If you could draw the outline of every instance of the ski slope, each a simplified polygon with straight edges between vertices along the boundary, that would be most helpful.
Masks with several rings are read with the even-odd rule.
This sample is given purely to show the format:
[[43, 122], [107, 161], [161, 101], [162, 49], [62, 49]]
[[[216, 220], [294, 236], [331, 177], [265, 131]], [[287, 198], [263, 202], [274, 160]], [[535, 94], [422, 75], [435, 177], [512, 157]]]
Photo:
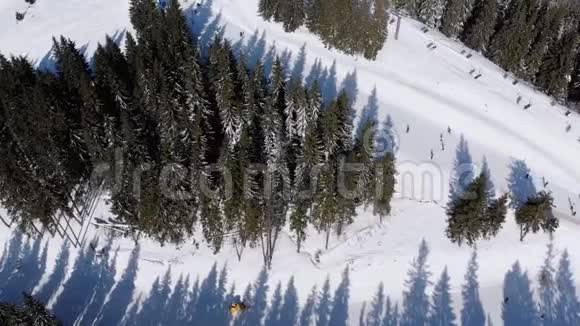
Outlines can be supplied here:
[[[460, 136], [466, 138], [473, 161], [479, 163], [484, 155], [488, 160], [496, 191], [508, 192], [507, 178], [511, 173], [510, 164], [515, 160], [523, 160], [529, 168], [537, 189], [543, 188], [543, 178], [549, 182], [547, 186], [555, 195], [555, 212], [562, 222], [554, 237], [557, 255], [568, 247], [576, 276], [580, 275], [580, 251], [575, 251], [580, 224], [580, 217], [571, 216], [568, 199], [580, 206], [580, 141], [580, 117], [574, 113], [565, 117], [566, 109], [524, 83], [512, 84], [513, 77], [504, 78], [504, 71], [478, 54], [434, 31], [422, 32], [420, 23], [403, 17], [399, 38], [395, 41], [392, 27], [386, 45], [373, 62], [326, 49], [318, 39], [303, 28], [294, 33], [285, 33], [280, 25], [263, 21], [256, 13], [257, 0], [205, 0], [200, 7], [193, 28], [200, 32], [202, 47], [216, 33], [220, 31], [251, 59], [267, 56], [273, 46], [291, 73], [308, 78], [317, 62], [321, 63], [326, 81], [322, 87], [327, 98], [344, 87], [354, 99], [359, 116], [376, 88], [377, 117], [382, 122], [389, 114], [394, 122], [399, 147], [398, 156], [399, 183], [391, 217], [380, 224], [370, 211], [359, 210], [358, 218], [340, 238], [332, 237], [329, 250], [324, 250], [324, 237], [311, 231], [301, 254], [297, 254], [291, 233], [287, 230], [281, 234], [269, 279], [271, 291], [280, 280], [284, 285], [293, 275], [302, 306], [313, 285], [320, 287], [328, 275], [333, 286], [338, 285], [343, 269], [348, 266], [350, 273], [349, 323], [356, 326], [363, 302], [371, 300], [380, 282], [384, 282], [386, 294], [400, 303], [408, 268], [422, 239], [426, 240], [430, 248], [429, 265], [434, 283], [444, 267], [448, 267], [456, 313], [461, 307], [461, 286], [471, 249], [451, 244], [444, 236], [448, 181]], [[89, 57], [107, 34], [119, 38], [125, 30], [130, 30], [127, 0], [40, 0], [27, 11], [25, 19], [17, 24], [14, 11], [25, 11], [28, 6], [23, 0], [3, 0], [0, 4], [0, 53], [7, 55], [25, 55], [42, 67], [50, 67], [51, 38], [62, 34], [77, 42]], [[214, 263], [227, 266], [230, 285], [236, 283], [240, 295], [248, 282], [253, 282], [261, 269], [262, 258], [260, 248], [245, 250], [242, 261], [238, 261], [231, 245], [215, 255], [202, 243], [198, 249], [192, 245], [161, 247], [145, 239], [141, 244], [140, 267], [135, 284], [140, 291], [147, 292], [155, 278], [163, 275], [169, 266], [175, 281], [180, 273], [205, 276]], [[542, 234], [528, 236], [523, 243], [519, 241], [519, 232], [510, 213], [504, 228], [494, 240], [478, 242], [480, 292], [485, 309], [496, 324], [501, 324], [502, 290], [504, 275], [517, 259], [537, 286], [537, 275], [546, 250], [547, 236]], [[118, 270], [124, 269], [134, 244], [129, 240], [118, 240], [113, 247], [119, 246]], [[50, 239], [48, 266], [43, 281], [48, 278], [60, 245], [60, 239]], [[104, 199], [99, 207], [97, 217], [106, 217], [109, 213]], [[194, 5], [191, 0], [182, 2], [188, 16], [192, 18]], [[0, 243], [7, 241], [11, 233], [5, 228], [0, 228]], [[298, 64], [302, 46], [305, 50], [304, 65]], [[322, 250], [318, 264], [313, 257], [318, 250]], [[444, 139], [445, 151], [441, 150], [440, 135]], [[426, 48], [430, 42], [438, 46], [433, 50]], [[432, 177], [432, 183], [423, 178], [426, 173]], [[568, 133], [565, 129], [568, 123], [573, 127]]]

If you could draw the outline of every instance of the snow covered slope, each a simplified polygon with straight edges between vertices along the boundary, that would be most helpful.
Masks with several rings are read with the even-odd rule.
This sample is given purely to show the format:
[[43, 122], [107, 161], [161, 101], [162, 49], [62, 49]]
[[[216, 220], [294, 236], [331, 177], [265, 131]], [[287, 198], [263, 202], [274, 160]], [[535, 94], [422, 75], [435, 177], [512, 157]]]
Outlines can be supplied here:
[[[460, 288], [471, 249], [454, 246], [444, 236], [448, 180], [460, 135], [464, 135], [475, 163], [487, 157], [497, 191], [507, 191], [512, 162], [524, 160], [538, 189], [543, 188], [543, 178], [550, 183], [546, 187], [554, 192], [557, 207], [555, 211], [562, 223], [554, 238], [557, 251], [576, 248], [580, 219], [571, 216], [568, 200], [580, 205], [580, 142], [580, 117], [575, 114], [565, 116], [565, 108], [551, 104], [551, 99], [522, 83], [512, 85], [513, 77], [504, 78], [504, 72], [479, 54], [471, 52], [459, 43], [448, 40], [436, 31], [420, 32], [421, 24], [404, 17], [398, 41], [390, 33], [388, 42], [375, 61], [371, 62], [326, 49], [318, 39], [303, 29], [291, 34], [285, 33], [280, 25], [265, 22], [256, 15], [257, 0], [205, 0], [199, 9], [194, 28], [202, 33], [200, 41], [203, 46], [220, 29], [251, 59], [261, 57], [269, 58], [272, 45], [294, 75], [300, 74], [308, 80], [320, 75], [325, 81], [323, 91], [328, 98], [344, 86], [356, 101], [358, 113], [363, 111], [375, 89], [379, 121], [391, 116], [398, 135], [399, 193], [393, 204], [393, 215], [382, 224], [369, 212], [360, 211], [359, 217], [342, 237], [332, 239], [329, 251], [321, 250], [320, 263], [316, 263], [314, 257], [317, 250], [323, 249], [323, 238], [312, 233], [301, 254], [296, 254], [291, 234], [282, 233], [269, 281], [272, 289], [279, 280], [285, 284], [293, 275], [302, 305], [313, 284], [321, 287], [326, 277], [336, 286], [345, 267], [350, 269], [350, 323], [355, 326], [363, 302], [370, 301], [380, 281], [384, 282], [386, 294], [400, 301], [407, 270], [422, 238], [426, 240], [431, 250], [429, 262], [434, 282], [446, 265], [449, 270], [455, 307], [461, 308]], [[0, 52], [4, 54], [26, 55], [42, 66], [48, 59], [52, 36], [65, 35], [76, 41], [89, 56], [106, 34], [118, 36], [129, 29], [127, 0], [40, 0], [28, 10], [24, 20], [17, 24], [14, 11], [25, 11], [28, 5], [22, 0], [3, 0], [0, 4]], [[259, 249], [247, 249], [241, 262], [237, 261], [234, 249], [229, 247], [215, 256], [203, 246], [162, 247], [146, 242], [141, 243], [140, 268], [136, 281], [137, 290], [148, 291], [155, 277], [163, 275], [169, 265], [175, 281], [180, 273], [205, 276], [214, 263], [227, 264], [229, 282], [237, 284], [239, 294], [260, 272], [261, 256]], [[545, 252], [547, 235], [531, 235], [521, 244], [512, 215], [496, 239], [478, 244], [482, 302], [496, 323], [500, 324], [502, 285], [505, 273], [517, 259], [535, 280]], [[119, 241], [120, 250], [117, 270], [123, 270], [134, 244], [129, 241]], [[575, 274], [580, 276], [580, 251], [570, 251]], [[58, 254], [59, 240], [50, 240], [49, 259]], [[187, 16], [193, 17], [194, 3], [183, 1]], [[8, 240], [10, 233], [0, 228], [0, 241]], [[433, 182], [421, 183], [425, 172], [433, 177]], [[49, 263], [43, 279], [47, 279], [54, 264]], [[98, 215], [106, 216], [108, 212], [104, 203]], [[433, 50], [426, 48], [431, 41], [438, 47]], [[305, 55], [303, 66], [300, 54], [304, 45]], [[322, 64], [322, 72], [311, 68]], [[446, 150], [441, 150], [441, 134]], [[525, 104], [533, 105], [524, 111]], [[565, 130], [569, 123], [572, 131]]]

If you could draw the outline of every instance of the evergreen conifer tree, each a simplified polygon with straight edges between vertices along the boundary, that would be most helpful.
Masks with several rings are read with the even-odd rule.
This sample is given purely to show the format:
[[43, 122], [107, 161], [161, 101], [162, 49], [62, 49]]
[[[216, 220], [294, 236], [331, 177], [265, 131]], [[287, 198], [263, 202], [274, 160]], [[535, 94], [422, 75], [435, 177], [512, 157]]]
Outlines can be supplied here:
[[566, 31], [558, 41], [549, 46], [546, 54], [539, 68], [536, 80], [539, 86], [548, 94], [558, 98], [563, 98], [567, 95], [568, 89], [568, 85], [575, 63], [575, 59], [579, 41], [576, 28]]
[[521, 76], [525, 70], [523, 63], [523, 58], [528, 52], [533, 36], [533, 28], [529, 28], [536, 17], [535, 12], [536, 9], [534, 0], [515, 0], [511, 1], [502, 25], [498, 32], [494, 36], [489, 47], [488, 56], [496, 63], [504, 69], [515, 73], [516, 75]]
[[449, 0], [446, 5], [441, 20], [441, 24], [440, 29], [442, 33], [449, 37], [457, 37], [461, 30], [463, 22], [463, 9], [465, 4], [465, 0]]
[[527, 202], [517, 209], [515, 214], [516, 222], [520, 227], [520, 241], [523, 241], [524, 237], [530, 232], [536, 233], [541, 230], [548, 232], [554, 232], [559, 225], [558, 219], [554, 217], [552, 210], [553, 204], [553, 198], [551, 193], [545, 191], [541, 191], [529, 198]]
[[278, 9], [279, 4], [279, 0], [260, 0], [259, 4], [258, 11], [263, 18], [268, 21], [273, 18], [276, 19], [279, 8]]
[[292, 32], [304, 24], [305, 14], [305, 1], [280, 1], [279, 18], [282, 22], [286, 32]]
[[473, 11], [463, 27], [463, 31], [461, 35], [461, 40], [469, 47], [477, 51], [485, 51], [494, 32], [495, 24], [496, 24], [497, 4], [496, 0], [476, 0]]

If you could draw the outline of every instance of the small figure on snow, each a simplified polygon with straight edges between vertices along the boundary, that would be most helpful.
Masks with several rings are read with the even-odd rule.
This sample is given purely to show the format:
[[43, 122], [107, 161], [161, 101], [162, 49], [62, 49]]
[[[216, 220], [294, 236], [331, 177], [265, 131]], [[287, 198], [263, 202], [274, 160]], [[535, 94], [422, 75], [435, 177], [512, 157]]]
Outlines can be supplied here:
[[449, 125], [447, 129], [448, 134], [451, 134], [452, 131]]
[[434, 156], [434, 152], [431, 148], [430, 155], [430, 159], [433, 160]]
[[230, 305], [229, 309], [230, 315], [235, 316], [246, 311], [249, 307], [249, 306], [244, 303], [241, 299], [239, 295], [237, 295], [234, 299], [232, 304]]
[[16, 13], [16, 20], [18, 21], [22, 21], [24, 19], [25, 15], [25, 13], [17, 12]]
[[545, 188], [547, 187], [549, 183], [545, 178], [546, 177], [542, 177], [543, 183], [543, 187]]
[[[406, 133], [409, 133], [410, 131], [410, 127], [408, 124], [406, 127]], [[580, 137], [579, 140], [580, 142]]]

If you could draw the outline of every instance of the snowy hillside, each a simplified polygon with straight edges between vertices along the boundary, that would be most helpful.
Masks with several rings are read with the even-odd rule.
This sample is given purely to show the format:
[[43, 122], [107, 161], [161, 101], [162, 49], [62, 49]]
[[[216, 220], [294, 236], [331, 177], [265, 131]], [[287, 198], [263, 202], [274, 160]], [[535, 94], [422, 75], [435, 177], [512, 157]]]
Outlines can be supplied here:
[[[580, 229], [580, 216], [572, 217], [569, 201], [580, 206], [580, 117], [576, 114], [565, 115], [566, 108], [551, 103], [551, 99], [522, 82], [514, 85], [512, 77], [478, 54], [434, 31], [423, 33], [418, 22], [404, 18], [398, 40], [394, 39], [392, 28], [386, 45], [374, 62], [326, 49], [319, 40], [304, 29], [288, 35], [278, 24], [264, 22], [256, 13], [257, 0], [204, 0], [199, 8], [191, 0], [182, 2], [188, 17], [195, 17], [194, 30], [200, 32], [200, 45], [207, 45], [215, 33], [221, 32], [250, 59], [262, 58], [271, 63], [274, 52], [281, 57], [293, 76], [302, 76], [308, 83], [320, 78], [324, 97], [331, 98], [344, 87], [354, 100], [359, 116], [376, 116], [380, 122], [391, 116], [397, 136], [398, 189], [391, 216], [381, 224], [369, 211], [360, 210], [357, 219], [340, 238], [332, 237], [329, 250], [324, 250], [324, 237], [311, 231], [301, 254], [297, 254], [292, 236], [288, 230], [281, 235], [268, 280], [270, 297], [279, 281], [284, 285], [293, 277], [301, 307], [314, 285], [320, 290], [328, 276], [334, 294], [346, 267], [349, 271], [349, 325], [356, 325], [364, 302], [369, 305], [380, 283], [384, 283], [385, 293], [400, 304], [408, 270], [423, 238], [431, 250], [427, 261], [435, 283], [446, 265], [449, 273], [453, 303], [458, 315], [462, 306], [461, 287], [472, 249], [453, 245], [444, 235], [449, 178], [461, 134], [465, 139], [474, 162], [487, 158], [497, 191], [510, 191], [509, 176], [525, 174], [526, 165], [537, 189], [547, 188], [553, 192], [560, 225], [554, 240], [557, 258], [565, 249], [569, 249], [573, 273], [580, 278], [580, 251], [575, 250]], [[50, 67], [51, 38], [62, 34], [77, 42], [90, 55], [107, 34], [121, 40], [124, 30], [130, 30], [127, 0], [38, 0], [31, 8], [22, 0], [3, 0], [0, 4], [0, 53], [7, 55], [26, 55], [41, 67]], [[243, 295], [247, 285], [254, 282], [261, 269], [262, 259], [260, 248], [246, 249], [240, 262], [232, 245], [215, 255], [202, 242], [198, 248], [189, 244], [179, 248], [142, 241], [140, 245], [138, 268], [134, 281], [136, 289], [126, 303], [144, 301], [156, 277], [162, 278], [169, 267], [174, 285], [180, 275], [189, 275], [191, 284], [198, 276], [202, 281], [215, 263], [219, 269], [226, 265], [228, 286], [236, 284], [236, 294]], [[547, 234], [529, 235], [522, 243], [512, 214], [508, 214], [508, 221], [495, 239], [478, 243], [480, 293], [484, 308], [496, 325], [501, 325], [502, 292], [505, 274], [517, 260], [532, 279], [533, 290], [538, 288], [538, 274], [546, 252]], [[49, 242], [46, 269], [35, 272], [40, 279], [37, 292], [49, 285], [54, 270], [59, 271], [57, 260], [62, 240], [44, 238]], [[128, 239], [111, 244], [118, 252], [115, 280], [120, 282], [135, 245]], [[104, 197], [97, 208], [97, 217], [106, 217], [110, 214]], [[78, 250], [72, 249], [64, 280], [70, 275]], [[3, 226], [0, 230], [0, 243], [9, 242], [12, 232]], [[7, 267], [20, 264], [6, 260], [0, 276], [8, 277]], [[15, 11], [26, 12], [24, 20], [16, 22]], [[102, 296], [105, 303], [115, 295], [113, 291]], [[100, 232], [92, 229], [88, 239]], [[50, 304], [60, 302], [55, 294]], [[100, 247], [107, 241], [101, 234]], [[428, 43], [438, 46], [434, 49], [427, 48]], [[319, 263], [315, 257], [320, 249]], [[103, 315], [107, 309], [94, 313]], [[57, 287], [56, 294], [65, 290]]]

